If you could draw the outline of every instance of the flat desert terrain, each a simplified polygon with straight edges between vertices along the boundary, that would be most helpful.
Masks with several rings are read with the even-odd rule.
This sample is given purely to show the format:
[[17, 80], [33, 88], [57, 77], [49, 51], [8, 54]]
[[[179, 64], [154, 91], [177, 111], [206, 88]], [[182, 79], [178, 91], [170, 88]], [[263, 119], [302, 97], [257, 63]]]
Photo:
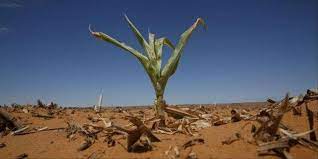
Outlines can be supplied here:
[[[189, 113], [198, 115], [200, 119], [187, 118], [175, 119], [170, 116], [165, 120], [171, 125], [164, 128], [156, 127], [156, 121], [153, 109], [150, 107], [103, 108], [98, 114], [91, 108], [47, 108], [32, 106], [27, 106], [19, 108], [3, 107], [0, 110], [5, 111], [11, 115], [24, 126], [28, 126], [28, 129], [14, 134], [8, 129], [2, 131], [0, 139], [1, 146], [0, 151], [0, 158], [103, 158], [201, 158], [199, 159], [211, 158], [215, 159], [222, 158], [278, 158], [283, 157], [269, 151], [267, 155], [259, 155], [259, 143], [255, 142], [252, 132], [254, 128], [259, 128], [261, 124], [248, 116], [257, 115], [261, 109], [268, 107], [266, 103], [247, 104], [241, 103], [224, 106], [216, 105], [193, 106], [183, 105], [174, 107]], [[128, 145], [127, 141], [128, 133], [119, 129], [136, 130], [136, 125], [132, 124], [127, 116], [127, 114], [139, 119], [156, 138], [160, 139], [160, 142], [152, 142], [148, 139], [137, 141], [142, 145], [147, 145], [146, 147], [136, 148], [128, 151]], [[305, 103], [300, 106], [301, 111], [301, 115], [294, 115], [292, 111], [285, 112], [280, 122], [290, 130], [299, 133], [305, 132], [309, 130], [308, 118], [306, 112]], [[300, 144], [295, 144], [286, 150], [294, 158], [318, 159], [318, 152]], [[307, 102], [308, 107], [314, 114], [314, 129], [318, 130], [318, 100]], [[235, 111], [245, 117], [236, 122], [226, 120], [232, 117], [231, 110]], [[175, 123], [179, 123], [176, 127], [170, 126]], [[303, 138], [310, 139], [307, 133]], [[282, 136], [281, 132], [276, 132]], [[230, 140], [234, 136], [234, 140]]]

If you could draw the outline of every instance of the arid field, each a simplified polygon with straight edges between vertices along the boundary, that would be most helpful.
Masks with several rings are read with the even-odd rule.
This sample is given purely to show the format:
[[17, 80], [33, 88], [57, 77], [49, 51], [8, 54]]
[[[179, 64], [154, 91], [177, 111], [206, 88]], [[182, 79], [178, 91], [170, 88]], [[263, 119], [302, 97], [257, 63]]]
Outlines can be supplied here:
[[[92, 108], [66, 108], [43, 106], [2, 107], [0, 112], [5, 112], [13, 117], [13, 120], [21, 124], [22, 131], [10, 129], [10, 123], [4, 128], [6, 120], [2, 120], [1, 126], [0, 151], [0, 158], [88, 158], [92, 159], [105, 158], [218, 158], [284, 158], [283, 152], [287, 152], [289, 157], [314, 159], [318, 158], [317, 141], [311, 141], [308, 133], [289, 140], [287, 146], [275, 146], [262, 153], [260, 145], [269, 142], [277, 142], [289, 136], [282, 132], [286, 130], [295, 134], [309, 131], [309, 127], [306, 104], [313, 114], [313, 129], [318, 130], [318, 100], [309, 100], [298, 106], [296, 114], [291, 108], [283, 114], [273, 138], [265, 135], [253, 136], [262, 125], [259, 118], [264, 117], [260, 110], [274, 110], [275, 103], [270, 104], [269, 102], [228, 104], [220, 105], [184, 105], [172, 106], [176, 109], [180, 110], [181, 114], [166, 113], [165, 125], [160, 125], [160, 119], [156, 119], [152, 107], [128, 107], [104, 108], [97, 114]], [[278, 108], [285, 104], [292, 108], [292, 104], [282, 102]], [[160, 142], [153, 142], [152, 135]], [[239, 120], [233, 119], [238, 114]], [[188, 113], [191, 117], [181, 113]]]

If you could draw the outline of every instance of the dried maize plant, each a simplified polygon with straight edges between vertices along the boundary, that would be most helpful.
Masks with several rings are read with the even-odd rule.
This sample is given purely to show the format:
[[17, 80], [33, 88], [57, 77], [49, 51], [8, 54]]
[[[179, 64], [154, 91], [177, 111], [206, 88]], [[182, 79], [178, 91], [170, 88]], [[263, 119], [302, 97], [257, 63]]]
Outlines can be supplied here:
[[[142, 53], [124, 43], [119, 41], [104, 33], [92, 31], [90, 27], [89, 28], [90, 33], [97, 38], [103, 40], [112, 44], [130, 53], [136, 57], [142, 65], [147, 73], [151, 81], [155, 91], [156, 95], [156, 99], [154, 103], [155, 107], [154, 108], [157, 116], [162, 116], [166, 105], [164, 98], [164, 93], [166, 85], [168, 80], [175, 72], [177, 68], [183, 49], [186, 44], [192, 33], [197, 27], [200, 24], [206, 26], [204, 22], [201, 18], [198, 18], [194, 24], [182, 34], [177, 45], [175, 46], [165, 37], [160, 38], [156, 38], [154, 34], [149, 33], [149, 37], [148, 41], [145, 39], [135, 26], [129, 19], [125, 14], [125, 18], [138, 41], [142, 47], [144, 53]], [[168, 60], [165, 66], [162, 66], [162, 51], [164, 44], [172, 49], [172, 54]]]

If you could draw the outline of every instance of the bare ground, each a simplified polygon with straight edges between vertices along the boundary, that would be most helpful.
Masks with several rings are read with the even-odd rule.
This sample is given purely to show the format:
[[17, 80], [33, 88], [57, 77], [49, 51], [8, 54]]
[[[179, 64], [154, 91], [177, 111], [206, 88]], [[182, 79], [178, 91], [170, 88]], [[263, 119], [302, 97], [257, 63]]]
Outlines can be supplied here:
[[[257, 156], [257, 146], [248, 142], [248, 139], [251, 138], [251, 124], [245, 127], [242, 134], [243, 138], [229, 145], [223, 145], [221, 142], [241, 129], [245, 124], [250, 122], [257, 125], [256, 121], [242, 121], [218, 126], [214, 126], [203, 129], [198, 132], [199, 136], [191, 136], [183, 134], [165, 135], [167, 134], [155, 134], [162, 141], [154, 143], [154, 150], [142, 153], [130, 153], [125, 149], [126, 143], [126, 139], [118, 137], [113, 138], [118, 142], [112, 147], [108, 147], [101, 136], [91, 147], [83, 151], [76, 151], [84, 139], [82, 136], [78, 135], [75, 140], [70, 140], [66, 138], [66, 132], [63, 130], [45, 131], [32, 134], [20, 135], [14, 136], [9, 134], [0, 138], [0, 143], [5, 143], [6, 147], [0, 148], [0, 158], [15, 158], [19, 155], [24, 153], [28, 154], [28, 158], [169, 158], [165, 154], [169, 147], [177, 146], [180, 151], [180, 158], [186, 158], [190, 151], [194, 152], [198, 158], [279, 158], [276, 156]], [[67, 127], [66, 121], [74, 121], [81, 124], [92, 122], [86, 118], [89, 116], [97, 116], [92, 109], [75, 109], [74, 114], [72, 109], [65, 109], [61, 114], [57, 115], [52, 119], [46, 119], [34, 117], [29, 113], [25, 113], [21, 111], [13, 111], [9, 112], [23, 123], [35, 127], [42, 127], [46, 126], [50, 128]], [[309, 129], [307, 118], [304, 107], [302, 107], [302, 116], [296, 116], [289, 112], [285, 114], [282, 122], [290, 128], [298, 132], [303, 132]], [[294, 158], [318, 159], [318, 152], [306, 148], [299, 145], [297, 145], [291, 148], [290, 153]], [[102, 116], [108, 118], [115, 123], [119, 125], [127, 125], [129, 122], [125, 119], [123, 114], [109, 109], [102, 111]], [[206, 143], [193, 146], [185, 150], [182, 149], [182, 145], [189, 140], [200, 137], [204, 139]], [[315, 115], [314, 124], [314, 128], [318, 131], [318, 101], [309, 103], [309, 108], [314, 111]], [[147, 117], [153, 116], [152, 109], [146, 108], [137, 108], [133, 109], [129, 109], [129, 112], [138, 114], [140, 110], [144, 112]], [[212, 111], [225, 116], [230, 115], [231, 107], [223, 107], [217, 107]], [[253, 107], [247, 107], [241, 104], [243, 106], [236, 107], [239, 111], [243, 109], [250, 109], [250, 112], [255, 112], [261, 108], [261, 106]], [[38, 108], [37, 112], [44, 112], [47, 110]], [[103, 122], [99, 120], [96, 124], [103, 126]]]

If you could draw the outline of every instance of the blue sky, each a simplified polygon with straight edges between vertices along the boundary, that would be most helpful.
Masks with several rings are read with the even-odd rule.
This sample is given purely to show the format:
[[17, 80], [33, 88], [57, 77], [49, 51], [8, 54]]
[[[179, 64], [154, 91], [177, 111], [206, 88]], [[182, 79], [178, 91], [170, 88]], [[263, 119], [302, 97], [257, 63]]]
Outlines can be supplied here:
[[[318, 0], [237, 0], [175, 1], [104, 1], [100, 0], [86, 1], [70, 0], [66, 1], [44, 0], [0, 0], [0, 104], [19, 103], [33, 103], [39, 98], [46, 102], [53, 101], [63, 105], [88, 105], [96, 104], [100, 90], [104, 89], [104, 105], [136, 105], [151, 104], [154, 99], [154, 92], [150, 82], [143, 69], [133, 56], [105, 42], [93, 38], [89, 33], [87, 28], [90, 23], [96, 31], [101, 31], [129, 44], [134, 47], [140, 49], [122, 14], [126, 13], [146, 37], [149, 30], [159, 36], [167, 37], [176, 44], [179, 36], [194, 22], [197, 17], [202, 17], [206, 22], [208, 26], [207, 30], [200, 28], [194, 32], [186, 47], [177, 72], [169, 81], [166, 89], [165, 98], [169, 104], [256, 101], [261, 101], [269, 97], [278, 98], [283, 97], [286, 92], [296, 95], [303, 92], [308, 88], [318, 87]], [[169, 58], [169, 49], [165, 49], [165, 59]]]

